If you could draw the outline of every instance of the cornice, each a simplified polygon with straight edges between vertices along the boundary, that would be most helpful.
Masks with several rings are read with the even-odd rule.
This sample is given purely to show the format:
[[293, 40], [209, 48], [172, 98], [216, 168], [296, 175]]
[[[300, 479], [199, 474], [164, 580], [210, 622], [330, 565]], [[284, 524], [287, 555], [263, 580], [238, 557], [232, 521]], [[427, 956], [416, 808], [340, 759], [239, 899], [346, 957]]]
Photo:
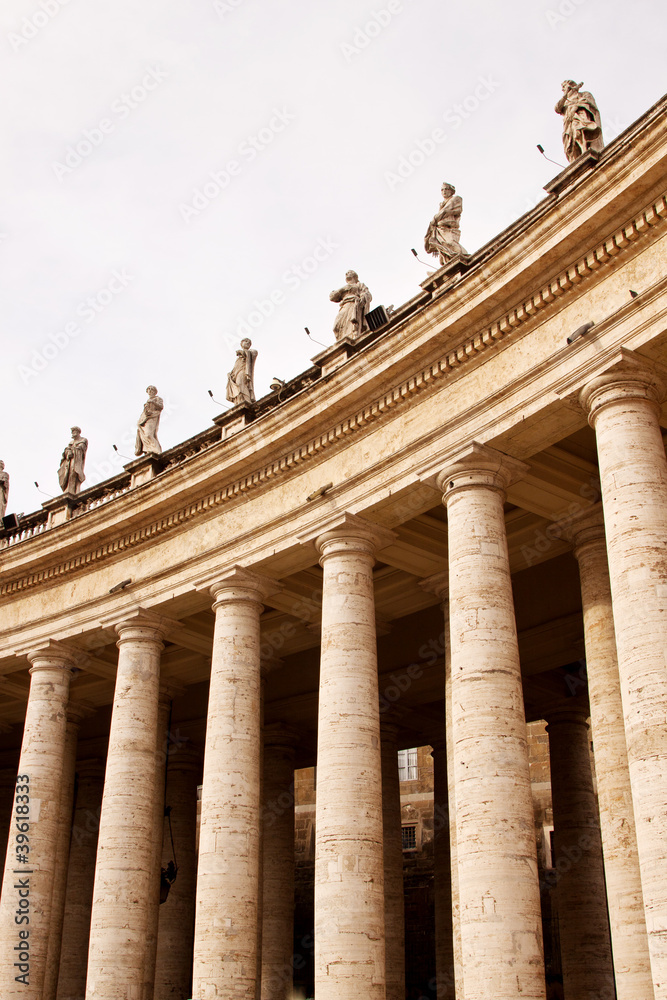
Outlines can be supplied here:
[[[185, 506], [179, 508], [147, 525], [97, 547], [33, 573], [29, 573], [0, 584], [0, 596], [11, 596], [56, 580], [141, 545], [151, 542], [198, 517], [211, 513], [220, 507], [246, 498], [255, 490], [282, 478], [294, 469], [329, 450], [345, 446], [350, 436], [375, 421], [385, 419], [417, 394], [433, 389], [443, 378], [456, 376], [460, 368], [509, 338], [536, 318], [544, 318], [556, 308], [555, 304], [579, 285], [612, 264], [618, 256], [664, 225], [667, 215], [667, 193], [654, 200], [644, 209], [558, 273], [492, 323], [468, 337], [433, 361], [330, 428], [264, 466]], [[34, 539], [28, 538], [14, 544], [27, 545]], [[76, 518], [78, 526], [84, 518], [84, 514]]]

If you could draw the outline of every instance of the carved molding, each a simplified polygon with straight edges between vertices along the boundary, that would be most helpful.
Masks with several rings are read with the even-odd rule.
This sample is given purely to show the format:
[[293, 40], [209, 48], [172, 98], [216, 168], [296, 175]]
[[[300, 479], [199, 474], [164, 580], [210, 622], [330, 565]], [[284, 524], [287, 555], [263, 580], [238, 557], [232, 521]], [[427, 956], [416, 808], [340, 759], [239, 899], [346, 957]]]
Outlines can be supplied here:
[[427, 367], [411, 376], [332, 428], [266, 466], [144, 527], [97, 548], [42, 570], [1, 584], [0, 596], [9, 596], [56, 579], [149, 541], [207, 512], [241, 497], [336, 445], [346, 442], [347, 437], [373, 421], [379, 419], [465, 364], [531, 320], [630, 247], [639, 239], [650, 233], [667, 220], [667, 194], [661, 196], [585, 255], [563, 270], [538, 291], [490, 325], [471, 336]]

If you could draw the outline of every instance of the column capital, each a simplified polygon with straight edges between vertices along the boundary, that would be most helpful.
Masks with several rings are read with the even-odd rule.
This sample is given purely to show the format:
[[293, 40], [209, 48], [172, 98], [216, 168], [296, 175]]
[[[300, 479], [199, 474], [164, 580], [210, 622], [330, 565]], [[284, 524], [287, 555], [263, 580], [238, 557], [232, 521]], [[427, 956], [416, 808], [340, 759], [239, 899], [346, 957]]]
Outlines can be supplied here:
[[101, 619], [102, 627], [113, 628], [119, 637], [117, 644], [127, 641], [146, 641], [161, 642], [172, 630], [180, 626], [179, 622], [139, 606], [120, 611], [114, 615]]
[[66, 712], [67, 716], [67, 722], [78, 727], [85, 718], [88, 718], [95, 714], [96, 709], [93, 705], [83, 702], [70, 701], [67, 706]]
[[165, 679], [160, 681], [159, 692], [159, 704], [166, 704], [170, 702], [184, 694], [186, 689], [185, 686], [174, 680]]
[[436, 594], [442, 603], [448, 602], [449, 592], [449, 570], [446, 569], [441, 572], [428, 577], [419, 581], [418, 586], [425, 591]]
[[223, 571], [208, 577], [195, 585], [197, 591], [208, 591], [214, 599], [214, 611], [220, 604], [242, 601], [249, 601], [262, 605], [268, 597], [278, 592], [281, 588], [279, 582], [267, 576], [255, 572], [239, 565], [234, 565]]
[[567, 518], [561, 520], [560, 525], [563, 535], [574, 545], [574, 554], [577, 558], [584, 547], [592, 545], [606, 548], [604, 520], [602, 504], [599, 502]]
[[634, 352], [622, 350], [620, 359], [603, 372], [590, 379], [578, 392], [577, 401], [587, 415], [589, 424], [594, 428], [597, 416], [602, 409], [611, 403], [632, 400], [644, 400], [651, 404], [658, 413], [661, 405], [667, 395], [667, 374], [659, 370], [648, 361]]
[[81, 650], [66, 643], [57, 640], [49, 639], [40, 646], [22, 651], [31, 664], [30, 670], [31, 674], [38, 670], [66, 670], [71, 671], [85, 660], [86, 654]]
[[435, 485], [442, 491], [444, 503], [454, 494], [470, 488], [481, 487], [504, 493], [509, 486], [523, 478], [529, 471], [529, 466], [523, 462], [477, 441], [472, 441], [462, 449], [452, 454], [440, 465], [440, 469], [435, 475]]
[[546, 717], [547, 725], [547, 732], [549, 732], [551, 726], [562, 723], [579, 725], [589, 729], [589, 719], [590, 713], [588, 709], [583, 707], [575, 708], [561, 709], [547, 713]]
[[83, 760], [77, 761], [75, 766], [76, 772], [80, 780], [84, 779], [97, 780], [103, 779], [106, 767], [106, 763], [104, 759], [100, 758], [88, 758]]
[[300, 735], [297, 730], [283, 723], [279, 722], [263, 726], [264, 744], [265, 750], [277, 751], [282, 753], [286, 756], [293, 758], [296, 747], [300, 740]]
[[351, 552], [366, 553], [374, 558], [377, 552], [393, 543], [397, 536], [393, 531], [349, 512], [339, 512], [319, 525], [316, 530], [301, 538], [302, 541], [312, 540], [320, 554], [320, 562], [330, 555], [337, 553]]
[[169, 750], [167, 760], [167, 767], [169, 771], [177, 771], [197, 773], [201, 772], [203, 761], [203, 753], [201, 749], [195, 745], [189, 742], [184, 742]]

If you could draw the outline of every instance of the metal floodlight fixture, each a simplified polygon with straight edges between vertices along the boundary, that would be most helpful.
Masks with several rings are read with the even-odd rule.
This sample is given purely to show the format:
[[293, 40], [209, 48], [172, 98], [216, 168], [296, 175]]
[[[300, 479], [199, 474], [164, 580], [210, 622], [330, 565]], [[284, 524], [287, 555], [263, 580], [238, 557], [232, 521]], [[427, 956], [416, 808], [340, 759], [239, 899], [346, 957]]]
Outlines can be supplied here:
[[109, 589], [109, 594], [113, 594], [122, 590], [133, 582], [131, 578], [123, 581], [113, 587]]
[[225, 408], [230, 408], [229, 404], [218, 401], [213, 397], [213, 394], [212, 390], [208, 389], [207, 392], [210, 397], [217, 405], [222, 406]]
[[596, 324], [592, 321], [579, 326], [567, 339], [567, 344], [570, 345], [582, 337], [589, 332], [591, 328]]
[[306, 499], [308, 503], [323, 496], [327, 491], [333, 487], [333, 483], [329, 483], [312, 492]]
[[16, 530], [19, 526], [19, 520], [22, 515], [11, 514], [3, 516], [2, 521], [2, 525], [5, 530]]
[[638, 297], [640, 293], [634, 290], [630, 289], [630, 294], [632, 298], [634, 298]]
[[565, 169], [565, 166], [554, 160], [546, 156], [544, 149], [542, 145], [538, 143], [537, 148], [538, 150], [545, 159], [559, 167], [561, 169]]
[[313, 342], [325, 347], [329, 346], [321, 342], [312, 337], [308, 327], [304, 327], [305, 331], [307, 335]]
[[277, 392], [286, 386], [286, 382], [277, 377], [274, 376], [269, 386], [272, 391]]
[[411, 252], [416, 259], [430, 270], [434, 272], [438, 268], [434, 268], [432, 264], [424, 261], [419, 258], [417, 252], [414, 248], [411, 248]]
[[127, 456], [126, 456], [119, 452], [118, 447], [114, 444], [112, 444], [112, 447], [115, 452], [122, 458], [126, 459], [127, 461], [131, 461], [131, 459]]
[[53, 495], [51, 495], [42, 490], [41, 489], [37, 481], [34, 481], [34, 484], [38, 491], [44, 495], [45, 495], [51, 499], [54, 499]]

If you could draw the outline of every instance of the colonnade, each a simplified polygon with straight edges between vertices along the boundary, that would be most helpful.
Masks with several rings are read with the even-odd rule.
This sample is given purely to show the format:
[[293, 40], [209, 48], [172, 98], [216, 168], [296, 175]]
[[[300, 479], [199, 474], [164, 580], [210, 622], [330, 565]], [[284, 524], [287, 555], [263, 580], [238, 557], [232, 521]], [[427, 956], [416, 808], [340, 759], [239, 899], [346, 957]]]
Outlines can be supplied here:
[[[63, 860], [71, 817], [77, 717], [68, 689], [78, 650], [54, 641], [28, 651], [31, 680], [14, 813], [29, 818], [27, 834], [12, 822], [0, 907], [0, 995], [38, 1000], [75, 1000], [86, 982], [85, 1000], [147, 1000], [177, 996], [192, 963], [192, 998], [287, 1000], [292, 954], [290, 896], [293, 868], [293, 802], [267, 813], [291, 779], [294, 734], [281, 730], [266, 739], [262, 769], [260, 614], [278, 583], [247, 568], [235, 567], [200, 585], [211, 593], [215, 614], [196, 886], [194, 852], [198, 760], [191, 750], [173, 758], [167, 780], [187, 814], [177, 835], [188, 860], [168, 918], [158, 920], [165, 722], [160, 683], [160, 652], [174, 622], [140, 608], [116, 622], [119, 658], [102, 800], [99, 760], [80, 765], [77, 810], [99, 811], [99, 830], [70, 841], [68, 870]], [[598, 438], [602, 509], [584, 513], [569, 524], [580, 574], [600, 810], [597, 814], [590, 767], [586, 718], [576, 709], [549, 717], [563, 967], [566, 1000], [614, 1000], [644, 1000], [667, 999], [667, 934], [665, 721], [667, 717], [667, 464], [657, 415], [665, 390], [652, 372], [628, 361], [588, 383], [579, 396]], [[449, 822], [449, 841], [436, 843], [437, 916], [438, 1000], [545, 1000], [540, 904], [524, 705], [503, 506], [507, 487], [526, 473], [527, 465], [474, 441], [446, 460], [437, 477], [447, 510], [449, 530], [448, 576], [432, 583], [447, 607], [446, 726], [434, 744], [436, 799]], [[343, 513], [312, 534], [324, 570], [317, 767], [315, 890], [315, 985], [317, 1000], [402, 1000], [399, 816], [395, 761], [396, 730], [379, 715], [373, 564], [393, 535], [359, 516]], [[61, 932], [76, 941], [53, 966]], [[27, 952], [30, 976], [17, 982]], [[29, 908], [29, 926], [14, 919]]]

